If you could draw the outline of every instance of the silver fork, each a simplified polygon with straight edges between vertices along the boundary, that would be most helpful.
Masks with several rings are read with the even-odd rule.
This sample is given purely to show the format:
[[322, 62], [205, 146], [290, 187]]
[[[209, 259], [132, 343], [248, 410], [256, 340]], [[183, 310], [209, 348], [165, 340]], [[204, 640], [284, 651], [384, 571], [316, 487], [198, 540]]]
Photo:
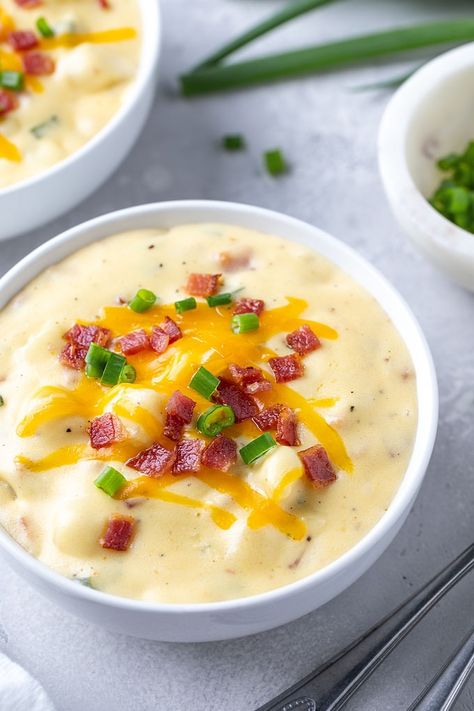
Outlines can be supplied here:
[[[352, 696], [402, 640], [428, 612], [450, 590], [468, 573], [474, 568], [474, 544], [472, 544], [421, 589], [349, 646], [314, 671], [272, 700], [255, 711], [338, 711], [343, 708]], [[408, 711], [448, 711], [453, 705], [474, 666], [474, 630], [442, 670], [426, 688]]]

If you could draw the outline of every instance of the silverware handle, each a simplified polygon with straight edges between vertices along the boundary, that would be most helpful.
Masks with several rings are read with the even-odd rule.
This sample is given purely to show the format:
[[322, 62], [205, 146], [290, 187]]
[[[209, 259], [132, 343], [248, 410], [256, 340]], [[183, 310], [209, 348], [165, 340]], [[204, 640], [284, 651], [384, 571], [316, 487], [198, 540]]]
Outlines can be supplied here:
[[341, 710], [356, 691], [400, 642], [440, 599], [468, 573], [474, 568], [474, 544], [472, 544], [420, 590], [345, 649], [274, 699], [260, 707], [257, 711], [330, 711]]
[[436, 675], [426, 688], [407, 711], [449, 711], [454, 705], [458, 697], [474, 668], [474, 628], [465, 640], [448, 661], [440, 673]]

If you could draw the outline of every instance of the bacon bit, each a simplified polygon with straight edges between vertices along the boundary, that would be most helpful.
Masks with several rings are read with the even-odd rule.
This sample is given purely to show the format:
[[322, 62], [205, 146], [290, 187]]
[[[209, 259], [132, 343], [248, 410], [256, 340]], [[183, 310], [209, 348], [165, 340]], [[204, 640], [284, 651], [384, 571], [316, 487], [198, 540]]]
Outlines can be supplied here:
[[78, 370], [83, 368], [85, 364], [85, 358], [90, 344], [94, 342], [101, 346], [106, 347], [110, 341], [111, 333], [109, 329], [95, 326], [85, 326], [76, 324], [62, 336], [68, 342], [59, 355], [60, 362], [66, 366]]
[[168, 335], [169, 339], [169, 343], [171, 344], [183, 337], [181, 330], [175, 322], [174, 320], [167, 316], [164, 322], [160, 324], [159, 328]]
[[177, 415], [167, 414], [165, 420], [163, 432], [166, 437], [176, 442], [181, 438], [183, 432], [184, 426], [183, 422]]
[[124, 433], [124, 429], [120, 420], [114, 413], [106, 413], [93, 419], [90, 423], [88, 429], [88, 433], [90, 437], [90, 445], [95, 449], [99, 449], [107, 447], [123, 439]]
[[65, 340], [78, 346], [88, 348], [91, 343], [94, 342], [103, 347], [107, 347], [108, 344], [111, 338], [111, 332], [109, 329], [92, 325], [90, 326], [76, 324], [62, 336]]
[[173, 474], [177, 474], [189, 472], [198, 472], [200, 467], [201, 455], [206, 443], [200, 439], [184, 439], [179, 441], [176, 448], [176, 459], [173, 466]]
[[109, 10], [111, 7], [109, 0], [98, 0], [99, 5], [102, 9], [107, 10]]
[[166, 412], [171, 415], [178, 417], [182, 422], [184, 424], [189, 424], [192, 419], [194, 409], [196, 404], [194, 400], [184, 395], [177, 389], [170, 397], [166, 405]]
[[265, 302], [259, 299], [245, 298], [240, 298], [235, 304], [233, 312], [235, 314], [254, 313], [260, 316], [263, 311], [265, 306]]
[[175, 453], [163, 447], [157, 442], [150, 447], [144, 450], [128, 460], [127, 459], [126, 465], [150, 477], [158, 478], [171, 470], [175, 459]]
[[285, 409], [285, 406], [281, 404], [275, 404], [269, 408], [265, 409], [256, 416], [252, 418], [255, 425], [262, 431], [276, 430], [280, 413]]
[[253, 253], [249, 248], [232, 252], [224, 251], [219, 253], [218, 258], [219, 266], [226, 272], [232, 272], [249, 267]]
[[296, 379], [300, 377], [304, 374], [304, 366], [300, 359], [295, 355], [287, 355], [289, 356], [275, 357], [270, 359], [269, 364], [273, 371], [277, 382], [288, 382]]
[[62, 350], [59, 355], [60, 362], [67, 367], [77, 370], [83, 369], [85, 362], [85, 358], [87, 351], [85, 348], [79, 347], [72, 343], [68, 343]]
[[286, 341], [289, 346], [301, 356], [303, 356], [317, 349], [321, 346], [320, 340], [306, 323], [299, 328], [286, 336]]
[[257, 415], [259, 410], [258, 406], [255, 400], [249, 395], [238, 385], [231, 381], [224, 378], [219, 378], [220, 381], [218, 386], [214, 398], [218, 403], [227, 405], [231, 407], [235, 414], [236, 422], [241, 422], [246, 419], [251, 418]]
[[262, 380], [246, 385], [244, 389], [247, 394], [253, 395], [259, 392], [267, 391], [272, 388], [272, 384], [264, 378]]
[[300, 443], [298, 436], [297, 419], [295, 412], [290, 408], [283, 408], [278, 417], [276, 431], [276, 440], [279, 444], [289, 446], [298, 446]]
[[139, 352], [150, 348], [150, 342], [146, 332], [142, 329], [135, 331], [128, 334], [119, 339], [122, 353], [127, 356], [135, 354]]
[[248, 394], [254, 394], [258, 392], [269, 390], [272, 386], [270, 382], [265, 378], [262, 370], [255, 367], [242, 367], [236, 364], [232, 363], [228, 367], [232, 380], [244, 390]]
[[252, 418], [254, 423], [262, 431], [276, 430], [276, 439], [279, 444], [290, 446], [297, 446], [300, 444], [297, 430], [297, 418], [295, 413], [292, 409], [281, 404], [276, 404], [264, 410], [256, 416]]
[[336, 474], [324, 447], [320, 445], [315, 445], [307, 449], [297, 453], [303, 463], [306, 475], [315, 488], [321, 488], [327, 486], [336, 480]]
[[164, 332], [161, 328], [157, 327], [153, 327], [149, 339], [150, 347], [156, 352], [160, 354], [166, 351], [170, 342], [169, 335]]
[[25, 72], [30, 75], [35, 76], [53, 75], [55, 68], [55, 62], [51, 57], [41, 52], [29, 52], [23, 56], [22, 59]]
[[17, 97], [11, 92], [4, 90], [0, 90], [0, 116], [1, 116], [17, 108], [19, 104]]
[[38, 38], [35, 33], [29, 30], [14, 30], [8, 34], [8, 42], [14, 51], [26, 51], [34, 48], [38, 46], [39, 42]]
[[227, 471], [231, 465], [235, 464], [237, 460], [237, 446], [234, 441], [222, 435], [213, 439], [203, 452], [201, 461], [204, 466], [222, 471]]
[[186, 291], [191, 295], [205, 297], [210, 296], [216, 293], [220, 280], [222, 274], [201, 274], [193, 273], [189, 275], [186, 287]]
[[116, 514], [109, 519], [105, 532], [99, 541], [103, 548], [119, 551], [126, 551], [131, 543], [135, 522], [133, 517], [127, 515], [127, 517]]
[[190, 398], [184, 395], [177, 389], [171, 396], [166, 405], [166, 417], [164, 429], [165, 436], [177, 442], [180, 438], [185, 424], [189, 424], [192, 420], [193, 412], [196, 403]]

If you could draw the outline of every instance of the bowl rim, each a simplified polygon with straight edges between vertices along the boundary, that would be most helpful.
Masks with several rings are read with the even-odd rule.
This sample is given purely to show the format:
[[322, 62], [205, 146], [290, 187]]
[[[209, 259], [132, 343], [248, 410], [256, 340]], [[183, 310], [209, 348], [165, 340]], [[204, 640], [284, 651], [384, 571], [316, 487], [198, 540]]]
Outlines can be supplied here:
[[141, 41], [140, 56], [138, 71], [126, 94], [124, 102], [113, 116], [102, 128], [77, 150], [45, 170], [26, 179], [0, 189], [0, 200], [16, 193], [33, 188], [41, 181], [56, 177], [62, 170], [66, 170], [76, 162], [94, 152], [97, 146], [109, 137], [123, 122], [127, 121], [135, 106], [147, 89], [149, 83], [153, 81], [161, 50], [162, 42], [162, 27], [160, 5], [160, 0], [137, 0], [140, 17], [139, 37]]
[[474, 241], [472, 235], [448, 220], [430, 205], [415, 183], [408, 167], [406, 155], [406, 143], [412, 119], [419, 107], [425, 99], [454, 75], [470, 67], [474, 68], [474, 41], [443, 53], [425, 64], [399, 87], [388, 103], [383, 114], [378, 133], [378, 155], [379, 169], [386, 192], [392, 204], [409, 218], [425, 241], [456, 253], [461, 258], [468, 255], [472, 258], [474, 251]]
[[[283, 232], [302, 232], [308, 235], [308, 242], [295, 236], [296, 242], [324, 255], [358, 281], [355, 275], [358, 270], [375, 281], [376, 287], [367, 288], [384, 310], [381, 300], [384, 296], [395, 306], [410, 328], [410, 340], [398, 330], [413, 360], [415, 350], [421, 363], [417, 373], [417, 386], [423, 378], [424, 388], [417, 387], [418, 405], [418, 418], [414, 447], [403, 478], [386, 511], [371, 529], [353, 546], [327, 566], [292, 583], [259, 594], [228, 600], [204, 603], [168, 603], [127, 598], [86, 587], [60, 574], [26, 551], [0, 526], [0, 546], [24, 568], [49, 586], [59, 588], [68, 596], [125, 611], [173, 615], [185, 613], [192, 616], [255, 608], [278, 602], [334, 578], [361, 559], [388, 535], [411, 506], [424, 478], [435, 442], [438, 420], [438, 388], [433, 360], [423, 332], [411, 310], [398, 292], [378, 270], [349, 246], [326, 232], [306, 222], [275, 211], [247, 204], [207, 200], [177, 200], [134, 206], [100, 216], [71, 228], [39, 246], [16, 264], [0, 280], [0, 310], [37, 275], [79, 249], [108, 236], [133, 229], [130, 225], [136, 221], [162, 218], [174, 213], [188, 213], [193, 217], [170, 220], [172, 224], [190, 224], [198, 222], [209, 222], [245, 225], [253, 220], [266, 221], [273, 226], [263, 232], [278, 234], [278, 224]], [[420, 439], [422, 401], [425, 418], [424, 436]], [[348, 261], [352, 267], [341, 266]], [[140, 225], [134, 229], [148, 229]], [[310, 236], [315, 245], [309, 245]], [[203, 220], [195, 219], [202, 214]], [[17, 284], [26, 276], [24, 283]]]

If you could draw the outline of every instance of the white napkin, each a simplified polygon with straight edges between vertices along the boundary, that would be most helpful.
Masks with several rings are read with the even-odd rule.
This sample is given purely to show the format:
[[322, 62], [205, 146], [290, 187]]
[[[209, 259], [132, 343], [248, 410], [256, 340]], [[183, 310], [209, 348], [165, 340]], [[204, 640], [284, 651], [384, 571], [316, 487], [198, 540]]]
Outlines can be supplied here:
[[12, 661], [4, 655], [0, 653], [0, 707], [1, 711], [55, 711], [54, 707], [41, 685], [20, 666]]

